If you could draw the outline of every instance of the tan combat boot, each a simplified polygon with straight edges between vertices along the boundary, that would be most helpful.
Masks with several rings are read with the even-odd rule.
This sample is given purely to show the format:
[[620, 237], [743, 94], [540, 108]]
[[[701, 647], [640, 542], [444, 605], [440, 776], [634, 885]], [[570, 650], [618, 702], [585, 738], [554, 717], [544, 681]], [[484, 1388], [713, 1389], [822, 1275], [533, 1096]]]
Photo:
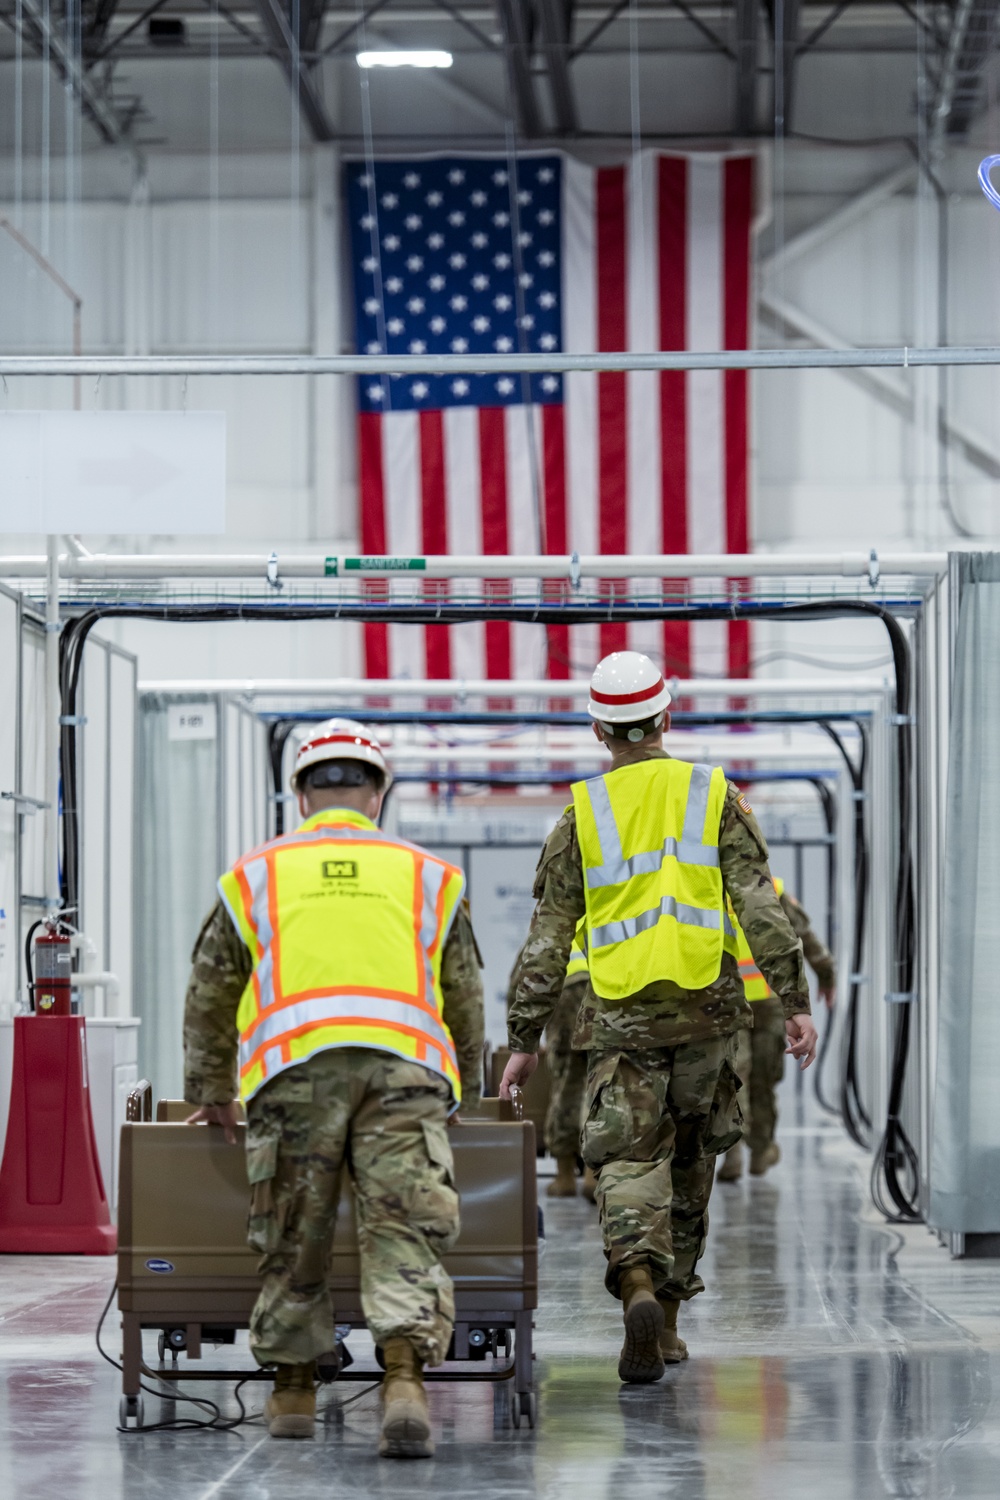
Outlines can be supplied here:
[[769, 1168], [775, 1165], [780, 1161], [781, 1155], [780, 1148], [777, 1143], [773, 1141], [760, 1151], [753, 1151], [750, 1158], [749, 1171], [752, 1176], [763, 1176]]
[[426, 1395], [422, 1378], [422, 1363], [409, 1341], [404, 1338], [390, 1338], [384, 1343], [385, 1374], [382, 1385], [383, 1417], [379, 1450], [380, 1456], [395, 1458], [417, 1458], [432, 1457], [434, 1453]]
[[664, 1374], [664, 1363], [660, 1348], [660, 1340], [664, 1326], [664, 1312], [654, 1293], [648, 1266], [638, 1266], [625, 1271], [621, 1281], [625, 1338], [619, 1361], [618, 1371], [620, 1379], [627, 1383], [652, 1383]]
[[688, 1358], [688, 1349], [686, 1343], [677, 1335], [677, 1320], [680, 1303], [660, 1297], [659, 1303], [664, 1315], [664, 1326], [659, 1341], [661, 1353], [665, 1364], [677, 1364]]
[[596, 1203], [597, 1177], [592, 1168], [588, 1164], [585, 1168], [582, 1188], [583, 1196], [591, 1203]]
[[576, 1197], [576, 1161], [574, 1156], [559, 1156], [557, 1160], [557, 1171], [555, 1176], [549, 1183], [547, 1189], [547, 1196], [558, 1198]]
[[276, 1371], [274, 1389], [264, 1408], [264, 1415], [269, 1425], [269, 1435], [278, 1438], [310, 1438], [314, 1436], [316, 1404], [315, 1389], [315, 1363], [303, 1365], [279, 1365]]
[[721, 1164], [717, 1169], [716, 1175], [718, 1180], [724, 1182], [731, 1182], [736, 1181], [741, 1177], [743, 1167], [742, 1142], [737, 1142], [725, 1155]]

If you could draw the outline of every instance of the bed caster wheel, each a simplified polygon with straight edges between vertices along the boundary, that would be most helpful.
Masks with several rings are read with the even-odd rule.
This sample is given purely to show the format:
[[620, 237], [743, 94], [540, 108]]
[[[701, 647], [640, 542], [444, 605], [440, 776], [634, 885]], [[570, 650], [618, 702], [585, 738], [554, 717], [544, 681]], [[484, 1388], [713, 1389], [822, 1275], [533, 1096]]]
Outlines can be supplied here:
[[119, 1410], [119, 1424], [121, 1428], [128, 1429], [130, 1425], [137, 1429], [141, 1429], [144, 1424], [144, 1405], [143, 1398], [140, 1394], [136, 1396], [123, 1395], [120, 1399]]
[[537, 1411], [537, 1397], [534, 1391], [528, 1392], [514, 1392], [511, 1401], [511, 1416], [512, 1424], [515, 1429], [520, 1429], [523, 1419], [527, 1420], [528, 1427], [534, 1429], [536, 1425]]

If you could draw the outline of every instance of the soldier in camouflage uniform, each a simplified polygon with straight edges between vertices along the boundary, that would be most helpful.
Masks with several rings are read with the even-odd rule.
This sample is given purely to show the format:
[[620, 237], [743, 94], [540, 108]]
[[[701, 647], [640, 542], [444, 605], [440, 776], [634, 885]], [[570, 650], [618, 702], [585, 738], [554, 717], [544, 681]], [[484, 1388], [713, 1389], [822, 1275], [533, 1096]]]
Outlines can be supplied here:
[[[715, 1153], [731, 1144], [742, 1128], [733, 1063], [737, 1033], [751, 1021], [736, 960], [724, 951], [718, 978], [702, 990], [686, 990], [666, 976], [620, 1002], [604, 999], [591, 988], [573, 1043], [590, 1053], [583, 1155], [598, 1175], [597, 1191], [607, 1262], [606, 1287], [623, 1301], [626, 1336], [618, 1371], [622, 1380], [640, 1382], [658, 1379], [666, 1362], [678, 1362], [688, 1354], [676, 1331], [678, 1306], [704, 1289], [695, 1267], [705, 1248]], [[500, 1091], [505, 1094], [534, 1070], [539, 1039], [559, 997], [575, 931], [586, 912], [585, 884], [574, 806], [557, 822], [541, 853], [534, 885], [536, 904], [529, 932], [516, 964], [508, 1021], [511, 1056]], [[722, 881], [757, 960], [783, 1007], [790, 1052], [808, 1066], [816, 1045], [800, 944], [776, 896], [768, 865], [767, 847], [751, 808], [735, 786], [727, 786], [718, 843]], [[596, 735], [612, 753], [611, 772], [666, 755], [661, 739], [670, 719], [663, 710], [636, 722], [607, 721], [591, 700]], [[598, 665], [593, 684], [628, 674], [652, 677], [661, 710], [670, 698], [653, 663], [632, 653], [619, 653]]]
[[[395, 1457], [423, 1457], [433, 1452], [419, 1367], [441, 1363], [449, 1346], [454, 1318], [453, 1286], [440, 1261], [459, 1236], [459, 1206], [446, 1127], [454, 1102], [448, 1079], [393, 1051], [333, 1043], [268, 1080], [247, 1103], [247, 1157], [251, 1194], [248, 1241], [259, 1254], [263, 1287], [251, 1318], [250, 1343], [259, 1363], [278, 1366], [275, 1389], [267, 1410], [272, 1436], [309, 1436], [314, 1431], [316, 1358], [335, 1347], [335, 1315], [327, 1280], [340, 1177], [345, 1165], [354, 1183], [364, 1306], [370, 1331], [386, 1355], [384, 1454]], [[235, 1140], [237, 1073], [237, 1011], [255, 966], [227, 908], [220, 900], [208, 916], [195, 944], [184, 1018], [185, 1098], [200, 1107], [190, 1120], [221, 1124]], [[484, 1018], [479, 956], [465, 901], [457, 909], [441, 955], [442, 1019], [453, 1037], [464, 1101], [474, 1108], [480, 1098]], [[325, 791], [299, 782], [300, 809], [305, 817], [324, 808], [355, 809], [374, 819], [384, 786], [371, 781]], [[302, 775], [319, 776], [342, 762], [328, 759]]]
[[[743, 1140], [732, 1146], [719, 1167], [716, 1177], [723, 1182], [737, 1181], [742, 1173], [744, 1140], [750, 1151], [749, 1172], [759, 1177], [780, 1160], [780, 1149], [774, 1138], [778, 1115], [776, 1091], [784, 1075], [785, 1043], [784, 1012], [779, 1001], [772, 996], [752, 1001], [752, 1030], [741, 1032], [735, 1066], [744, 1088], [742, 1103], [745, 1122]], [[834, 957], [813, 930], [807, 913], [795, 898], [782, 888], [779, 894], [780, 903], [802, 944], [805, 958], [817, 976], [820, 995], [829, 1009], [835, 1004], [836, 968]]]
[[[550, 1154], [556, 1159], [557, 1171], [547, 1190], [552, 1197], [572, 1197], [576, 1195], [577, 1159], [580, 1153], [588, 1053], [572, 1045], [578, 1016], [589, 987], [588, 975], [584, 973], [567, 977], [559, 1000], [545, 1030], [546, 1053], [551, 1081], [551, 1095], [545, 1122], [545, 1143]], [[584, 1179], [584, 1193], [593, 1201], [596, 1185], [589, 1167]]]

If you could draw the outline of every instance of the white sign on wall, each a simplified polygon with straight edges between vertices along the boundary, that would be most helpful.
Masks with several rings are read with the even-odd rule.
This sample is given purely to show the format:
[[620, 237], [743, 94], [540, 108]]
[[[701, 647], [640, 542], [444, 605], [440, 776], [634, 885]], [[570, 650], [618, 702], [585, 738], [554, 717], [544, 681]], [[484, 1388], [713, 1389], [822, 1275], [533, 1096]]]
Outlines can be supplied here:
[[168, 721], [168, 741], [213, 740], [217, 737], [217, 707], [215, 703], [170, 704], [167, 709]]
[[0, 532], [131, 534], [221, 534], [225, 531], [226, 413], [13, 411], [0, 414]]

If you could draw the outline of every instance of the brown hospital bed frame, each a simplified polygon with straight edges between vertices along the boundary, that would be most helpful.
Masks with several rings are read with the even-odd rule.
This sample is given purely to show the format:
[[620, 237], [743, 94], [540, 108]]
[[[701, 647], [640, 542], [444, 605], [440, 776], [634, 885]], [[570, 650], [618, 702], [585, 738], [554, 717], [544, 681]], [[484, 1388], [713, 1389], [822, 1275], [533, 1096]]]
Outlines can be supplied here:
[[[183, 1124], [194, 1106], [160, 1099], [152, 1121], [152, 1088], [145, 1080], [128, 1095], [127, 1122], [122, 1128], [119, 1171], [118, 1303], [123, 1325], [122, 1426], [143, 1426], [142, 1376], [163, 1382], [255, 1378], [256, 1370], [178, 1369], [178, 1353], [200, 1361], [204, 1342], [231, 1344], [237, 1329], [245, 1329], [259, 1289], [256, 1254], [245, 1243], [249, 1196], [241, 1124], [239, 1146], [227, 1145], [220, 1130]], [[428, 1372], [428, 1380], [467, 1379], [494, 1382], [495, 1412], [534, 1427], [537, 1405], [533, 1379], [532, 1330], [538, 1283], [538, 1225], [535, 1134], [532, 1122], [514, 1118], [514, 1105], [491, 1098], [450, 1135], [462, 1210], [462, 1234], [444, 1263], [455, 1284], [456, 1325], [448, 1361], [462, 1368]], [[344, 1191], [336, 1222], [330, 1280], [337, 1324], [365, 1328], [360, 1300], [358, 1251], [351, 1192]], [[161, 1368], [153, 1371], [143, 1361], [142, 1330], [157, 1329]], [[382, 1372], [351, 1367], [336, 1378], [378, 1381]], [[169, 1351], [174, 1364], [163, 1365]]]

